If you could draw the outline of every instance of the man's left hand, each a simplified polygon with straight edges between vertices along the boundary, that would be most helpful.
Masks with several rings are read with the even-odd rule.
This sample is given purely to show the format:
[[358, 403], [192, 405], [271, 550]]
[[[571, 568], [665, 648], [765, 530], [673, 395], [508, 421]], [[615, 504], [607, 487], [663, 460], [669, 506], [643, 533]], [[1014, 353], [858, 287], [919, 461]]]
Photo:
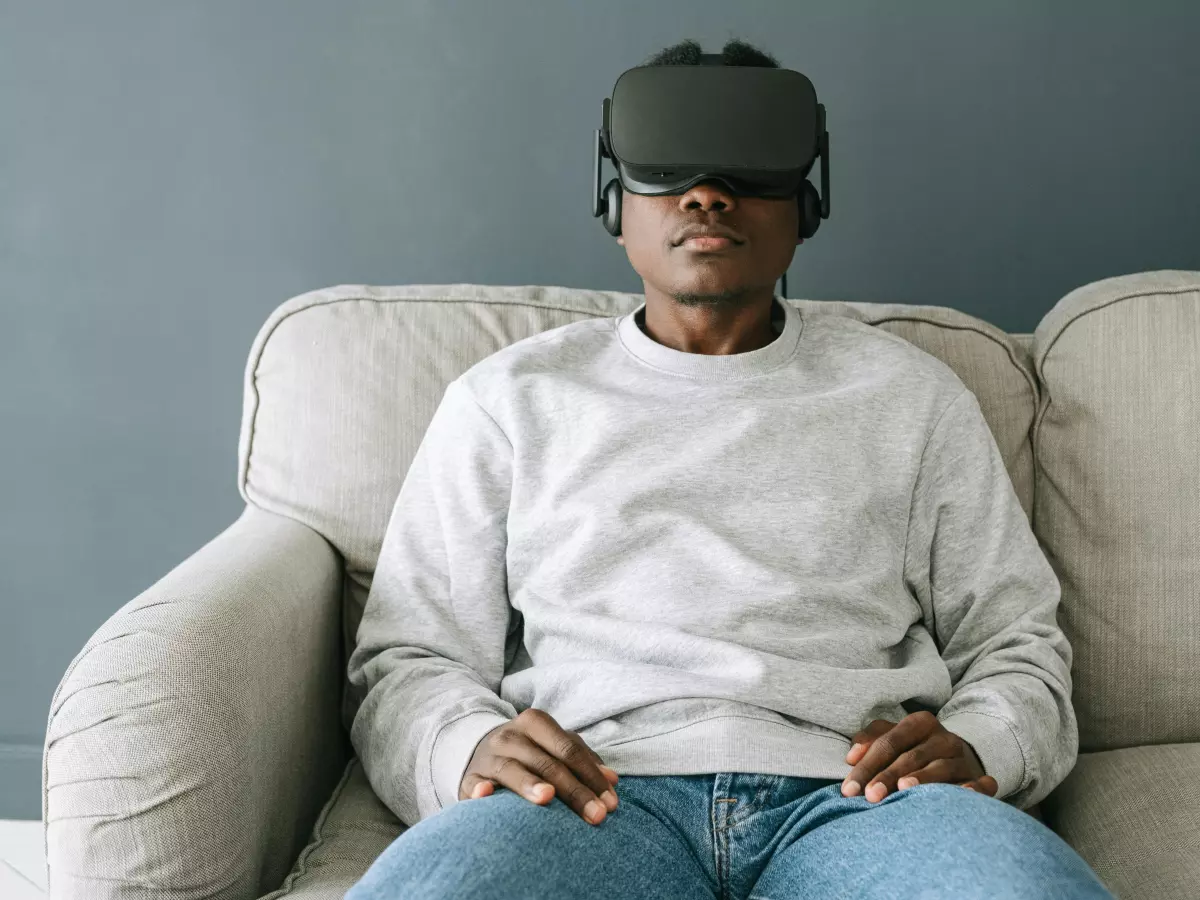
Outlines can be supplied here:
[[858, 796], [865, 784], [864, 797], [871, 802], [878, 802], [890, 793], [922, 783], [951, 783], [994, 797], [999, 789], [994, 777], [985, 774], [981, 763], [971, 746], [959, 736], [945, 729], [932, 712], [920, 711], [908, 715], [898, 723], [882, 719], [875, 720], [852, 738], [854, 743], [845, 760], [854, 767], [842, 783], [842, 796]]

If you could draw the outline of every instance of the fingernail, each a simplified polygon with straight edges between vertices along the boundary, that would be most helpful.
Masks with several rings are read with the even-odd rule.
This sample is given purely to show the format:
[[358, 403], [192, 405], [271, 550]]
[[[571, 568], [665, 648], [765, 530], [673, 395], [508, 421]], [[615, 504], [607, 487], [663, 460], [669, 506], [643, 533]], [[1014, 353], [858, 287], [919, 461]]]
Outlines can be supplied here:
[[861, 785], [856, 781], [845, 781], [842, 787], [842, 792], [844, 796], [857, 796], [861, 790]]
[[873, 802], [880, 800], [887, 794], [887, 787], [881, 783], [877, 782], [868, 786], [867, 791], [867, 798]]
[[530, 795], [535, 801], [548, 795], [553, 790], [552, 786], [546, 783], [537, 783], [530, 791]]
[[906, 777], [900, 779], [897, 784], [898, 788], [902, 790], [907, 789], [919, 783], [915, 778]]
[[618, 804], [617, 798], [614, 792], [607, 790], [600, 795], [600, 800], [602, 801], [609, 811], [615, 810]]
[[584, 809], [585, 816], [592, 822], [599, 822], [603, 817], [605, 813], [603, 806], [597, 801], [589, 801], [586, 805]]

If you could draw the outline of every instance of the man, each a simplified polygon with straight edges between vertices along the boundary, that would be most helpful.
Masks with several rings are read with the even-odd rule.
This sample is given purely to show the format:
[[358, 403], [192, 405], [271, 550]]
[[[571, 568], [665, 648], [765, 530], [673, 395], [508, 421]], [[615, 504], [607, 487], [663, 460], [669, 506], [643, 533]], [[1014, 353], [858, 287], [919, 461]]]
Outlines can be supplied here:
[[[371, 785], [408, 827], [346, 895], [350, 900], [426, 898], [544, 898], [1111, 897], [1083, 859], [1026, 811], [1067, 775], [1078, 752], [1067, 641], [1055, 623], [1060, 587], [1029, 526], [976, 398], [948, 366], [894, 335], [842, 316], [804, 314], [772, 292], [800, 242], [797, 202], [735, 196], [714, 179], [674, 196], [624, 195], [620, 243], [645, 285], [645, 304], [629, 315], [578, 322], [513, 343], [449, 384], [398, 495], [347, 674], [364, 696], [351, 736]], [[724, 64], [777, 65], [762, 52], [735, 40], [724, 49]], [[690, 41], [664, 51], [649, 63], [697, 63], [701, 47]]]

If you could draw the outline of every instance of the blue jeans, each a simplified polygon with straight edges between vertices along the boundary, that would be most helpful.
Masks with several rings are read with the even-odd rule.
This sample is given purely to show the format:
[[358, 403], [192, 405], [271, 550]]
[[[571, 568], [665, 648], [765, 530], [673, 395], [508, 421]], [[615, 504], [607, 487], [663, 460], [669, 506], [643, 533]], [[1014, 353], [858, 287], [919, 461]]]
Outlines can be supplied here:
[[877, 802], [841, 796], [838, 780], [741, 773], [621, 776], [616, 787], [620, 805], [598, 825], [587, 823], [557, 797], [542, 807], [504, 788], [482, 798], [458, 802], [407, 829], [377, 857], [344, 900], [423, 900], [427, 898], [534, 900], [541, 898], [705, 898], [763, 900], [858, 898], [1053, 898], [1113, 898], [1084, 860], [1046, 825], [1008, 804], [952, 784], [925, 784], [892, 794]]

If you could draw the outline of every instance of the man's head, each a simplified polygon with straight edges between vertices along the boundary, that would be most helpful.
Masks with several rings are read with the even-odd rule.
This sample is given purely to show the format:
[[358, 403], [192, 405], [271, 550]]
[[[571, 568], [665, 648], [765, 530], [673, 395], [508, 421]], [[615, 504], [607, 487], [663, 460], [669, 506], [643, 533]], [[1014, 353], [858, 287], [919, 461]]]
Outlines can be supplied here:
[[[733, 195], [722, 182], [712, 179], [697, 183], [680, 195], [640, 195], [625, 191], [622, 196], [620, 245], [624, 246], [633, 269], [643, 278], [648, 304], [652, 296], [667, 297], [684, 306], [708, 305], [741, 307], [774, 293], [774, 286], [789, 266], [800, 238], [797, 199], [771, 199]], [[776, 59], [737, 39], [728, 41], [722, 51], [722, 65], [778, 67]], [[687, 40], [659, 52], [642, 65], [701, 64], [702, 48], [695, 41]], [[732, 232], [733, 245], [711, 250], [681, 242], [688, 227], [705, 227]], [[722, 123], [714, 119], [711, 127], [720, 128]]]

